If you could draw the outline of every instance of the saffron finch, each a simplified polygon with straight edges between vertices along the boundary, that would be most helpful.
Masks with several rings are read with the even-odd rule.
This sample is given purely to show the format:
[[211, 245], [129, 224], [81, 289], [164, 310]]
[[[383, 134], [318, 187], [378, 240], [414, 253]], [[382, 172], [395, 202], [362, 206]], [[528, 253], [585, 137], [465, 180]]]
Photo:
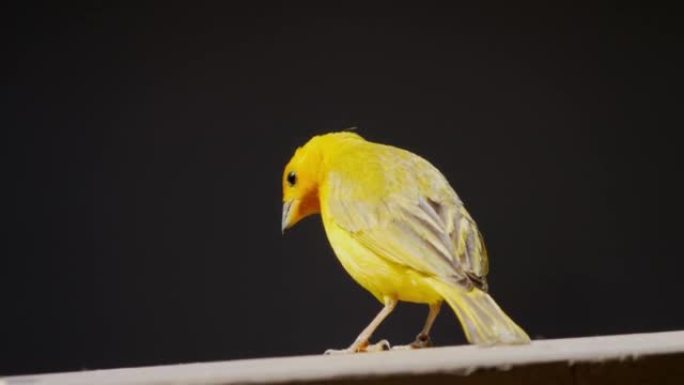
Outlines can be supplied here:
[[424, 327], [413, 343], [401, 348], [422, 348], [430, 345], [429, 332], [443, 302], [447, 303], [459, 319], [469, 343], [484, 345], [529, 343], [529, 336], [504, 313], [487, 292], [488, 257], [481, 233], [459, 198], [444, 176], [426, 160], [408, 151], [391, 146], [371, 142], [352, 132], [336, 132], [314, 137], [297, 150], [284, 169], [282, 228], [283, 232], [303, 218], [320, 212], [327, 237], [339, 261], [352, 278], [385, 306], [347, 349], [327, 351], [327, 353], [350, 353], [390, 349], [388, 341], [371, 344], [370, 339], [374, 331], [400, 301], [429, 304], [429, 313]]

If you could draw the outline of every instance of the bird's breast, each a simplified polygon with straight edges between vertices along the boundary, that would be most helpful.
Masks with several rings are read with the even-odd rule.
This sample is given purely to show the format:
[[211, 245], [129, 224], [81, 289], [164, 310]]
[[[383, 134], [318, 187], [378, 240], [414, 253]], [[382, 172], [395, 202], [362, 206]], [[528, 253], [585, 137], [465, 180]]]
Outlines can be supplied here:
[[392, 262], [376, 254], [364, 246], [348, 232], [340, 227], [329, 217], [322, 215], [326, 234], [335, 254], [343, 267], [356, 282], [371, 293], [382, 303], [384, 296], [390, 296], [403, 301], [419, 303], [435, 303], [441, 301], [441, 296], [435, 292], [423, 275], [407, 267]]

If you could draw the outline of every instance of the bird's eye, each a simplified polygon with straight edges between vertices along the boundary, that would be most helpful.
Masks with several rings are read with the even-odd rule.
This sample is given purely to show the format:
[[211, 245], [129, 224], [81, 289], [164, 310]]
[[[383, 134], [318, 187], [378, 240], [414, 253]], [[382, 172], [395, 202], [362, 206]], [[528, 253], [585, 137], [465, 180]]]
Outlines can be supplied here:
[[291, 171], [287, 176], [287, 181], [290, 186], [294, 186], [297, 180], [297, 179], [296, 175], [294, 171]]

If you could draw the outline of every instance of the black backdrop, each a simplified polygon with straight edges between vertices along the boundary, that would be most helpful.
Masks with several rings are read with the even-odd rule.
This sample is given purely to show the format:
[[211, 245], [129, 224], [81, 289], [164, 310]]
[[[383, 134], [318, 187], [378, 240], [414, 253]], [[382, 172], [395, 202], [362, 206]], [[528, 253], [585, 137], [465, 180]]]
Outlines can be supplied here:
[[[291, 3], [258, 7], [159, 4], [116, 8], [98, 3], [80, 8], [6, 8], [3, 15], [12, 30], [5, 38], [2, 121], [6, 159], [4, 176], [6, 237], [2, 266], [0, 374], [54, 371], [314, 353], [349, 344], [381, 306], [343, 272], [327, 243], [318, 217], [306, 220], [285, 235], [280, 234], [280, 181], [282, 168], [294, 149], [314, 134], [356, 126], [366, 138], [407, 148], [431, 160], [450, 180], [483, 230], [492, 256], [491, 287], [497, 301], [537, 339], [665, 330], [684, 328], [681, 237], [681, 154], [675, 131], [681, 128], [681, 34], [667, 9], [498, 7], [493, 5], [475, 8], [411, 7], [381, 3], [356, 7], [295, 5]], [[395, 343], [409, 342], [421, 327], [426, 308], [403, 303], [376, 334]], [[444, 311], [433, 335], [438, 345], [464, 343], [453, 314]]]

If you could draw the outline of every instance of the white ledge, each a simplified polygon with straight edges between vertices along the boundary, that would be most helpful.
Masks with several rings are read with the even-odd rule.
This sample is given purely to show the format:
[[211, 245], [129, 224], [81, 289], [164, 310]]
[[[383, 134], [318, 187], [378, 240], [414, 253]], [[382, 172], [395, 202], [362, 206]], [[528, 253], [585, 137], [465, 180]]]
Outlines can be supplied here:
[[[176, 384], [223, 384], [265, 383], [272, 384], [295, 383], [328, 383], [332, 382], [361, 383], [389, 378], [390, 383], [433, 382], [440, 378], [458, 376], [462, 383], [513, 383], [513, 378], [532, 378], [524, 372], [537, 368], [533, 378], [541, 380], [548, 376], [556, 380], [566, 377], [570, 380], [562, 383], [593, 383], [590, 376], [578, 381], [577, 368], [597, 366], [610, 369], [612, 378], [635, 379], [635, 367], [641, 378], [657, 378], [660, 383], [674, 375], [684, 382], [684, 331], [532, 341], [531, 345], [486, 347], [468, 346], [441, 347], [410, 351], [395, 351], [349, 355], [326, 356], [322, 355], [239, 360], [219, 362], [102, 370], [8, 377], [0, 380], [0, 385], [102, 385], [153, 384], [157, 385]], [[653, 358], [665, 357], [668, 363], [653, 365]], [[643, 361], [652, 363], [642, 368], [637, 364]], [[466, 381], [479, 376], [486, 376], [475, 382]], [[589, 373], [595, 376], [598, 372], [593, 368]], [[599, 376], [597, 381], [607, 379]]]

